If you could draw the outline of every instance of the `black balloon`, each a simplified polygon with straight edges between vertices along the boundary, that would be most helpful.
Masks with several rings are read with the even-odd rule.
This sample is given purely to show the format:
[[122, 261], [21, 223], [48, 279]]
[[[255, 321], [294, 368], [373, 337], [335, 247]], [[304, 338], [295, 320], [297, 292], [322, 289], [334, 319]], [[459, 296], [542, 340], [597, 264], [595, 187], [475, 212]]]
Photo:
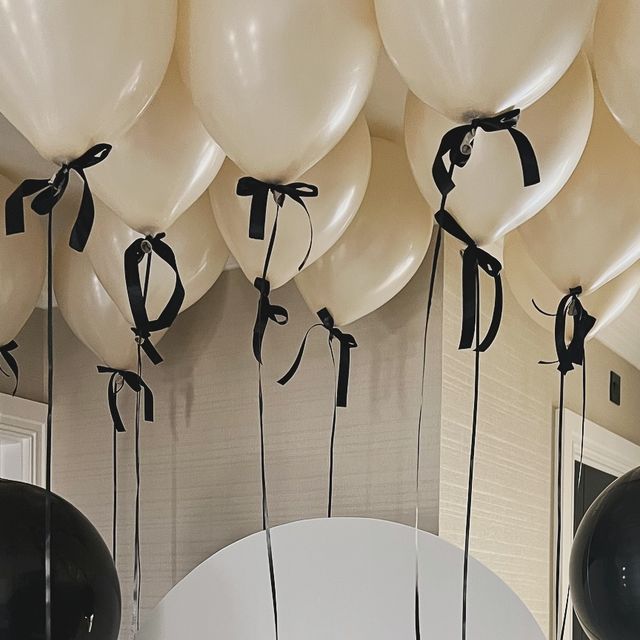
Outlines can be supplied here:
[[[108, 549], [98, 532], [84, 515], [69, 503], [58, 496], [51, 494], [51, 608], [52, 640], [116, 640], [119, 632], [121, 609], [120, 587], [116, 570]], [[5, 640], [43, 640], [45, 636], [45, 491], [37, 486], [0, 479], [0, 639]]]
[[638, 640], [640, 636], [640, 468], [621, 477], [607, 488], [596, 500], [585, 515], [574, 540], [570, 565], [570, 579], [572, 598], [576, 614], [585, 631], [592, 640]]

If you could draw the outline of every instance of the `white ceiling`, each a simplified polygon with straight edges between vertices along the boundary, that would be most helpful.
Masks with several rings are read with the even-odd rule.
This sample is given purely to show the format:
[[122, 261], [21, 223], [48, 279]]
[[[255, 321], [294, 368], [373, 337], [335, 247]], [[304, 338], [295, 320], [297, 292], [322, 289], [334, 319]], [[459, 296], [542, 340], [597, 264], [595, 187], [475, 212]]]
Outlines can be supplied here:
[[[380, 56], [377, 72], [372, 90], [364, 110], [372, 135], [393, 140], [403, 144], [403, 127], [404, 105], [407, 88], [383, 50]], [[0, 173], [15, 181], [28, 177], [38, 177], [53, 174], [55, 168], [53, 164], [42, 159], [29, 143], [0, 114]], [[640, 340], [636, 329], [640, 324], [640, 298], [639, 296], [619, 318], [600, 332], [597, 338], [603, 343], [640, 370]], [[229, 267], [236, 266], [235, 261], [230, 261]]]

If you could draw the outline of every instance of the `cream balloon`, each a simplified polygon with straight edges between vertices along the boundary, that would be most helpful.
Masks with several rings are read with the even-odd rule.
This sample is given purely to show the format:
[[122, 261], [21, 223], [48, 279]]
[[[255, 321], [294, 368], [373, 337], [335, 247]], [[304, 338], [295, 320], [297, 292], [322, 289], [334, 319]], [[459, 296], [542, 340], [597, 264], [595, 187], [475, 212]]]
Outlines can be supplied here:
[[[185, 297], [181, 311], [196, 303], [213, 285], [223, 270], [228, 258], [228, 251], [215, 221], [206, 192], [167, 230], [165, 241], [174, 251], [179, 272], [185, 291]], [[88, 243], [86, 252], [100, 281], [127, 321], [133, 324], [128, 298], [124, 270], [124, 252], [141, 234], [128, 227], [120, 218], [100, 201], [96, 199], [96, 218], [93, 232]], [[157, 317], [164, 307], [174, 289], [175, 275], [164, 262], [157, 258], [153, 259], [146, 307], [151, 318]]]
[[[524, 188], [521, 166], [513, 140], [508, 133], [477, 131], [473, 152], [466, 166], [454, 173], [455, 188], [448, 197], [447, 208], [477, 243], [485, 245], [493, 242], [534, 215], [553, 199], [572, 174], [586, 145], [593, 117], [594, 93], [591, 72], [586, 56], [582, 53], [562, 79], [549, 93], [523, 112], [518, 127], [531, 141], [540, 167], [541, 183]], [[405, 138], [407, 151], [414, 176], [423, 195], [435, 210], [439, 207], [441, 196], [433, 180], [431, 168], [443, 135], [457, 125], [409, 94], [407, 99], [405, 118]]]
[[[100, 282], [92, 267], [87, 254], [74, 251], [68, 245], [65, 233], [56, 246], [54, 265], [54, 287], [59, 309], [66, 322], [77, 338], [95, 354], [102, 363], [114, 368], [126, 370], [135, 370], [137, 363], [137, 347], [130, 323], [123, 316]], [[164, 335], [165, 331], [153, 333], [154, 345]]]
[[82, 0], [33, 0], [29, 2], [0, 2], [0, 110], [29, 140], [43, 157], [60, 162], [78, 157], [96, 143], [109, 142], [130, 127], [155, 93], [166, 70], [174, 42], [176, 21], [176, 0]]
[[182, 73], [206, 127], [232, 160], [252, 177], [269, 182], [284, 183], [300, 176], [330, 151], [351, 126], [362, 108], [372, 84], [379, 48], [379, 39], [371, 0], [277, 0], [269, 2], [262, 0], [184, 0], [180, 6], [178, 45]]
[[[307, 264], [310, 264], [326, 252], [345, 231], [358, 210], [366, 191], [371, 165], [371, 143], [368, 129], [364, 116], [360, 116], [346, 135], [330, 153], [301, 177], [302, 181], [318, 186], [319, 197], [306, 200], [313, 227], [313, 245]], [[231, 252], [250, 281], [261, 275], [275, 215], [275, 204], [271, 203], [263, 242], [248, 237], [251, 201], [249, 197], [238, 197], [235, 192], [236, 183], [244, 173], [228, 159], [210, 189], [211, 202], [221, 232]], [[282, 285], [295, 276], [309, 246], [310, 232], [308, 219], [299, 205], [287, 198], [279, 217], [275, 247], [267, 275], [273, 290]]]
[[163, 82], [154, 99], [135, 124], [121, 137], [113, 141], [113, 160], [98, 165], [91, 171], [91, 186], [94, 193], [132, 228], [144, 234], [155, 234], [167, 229], [198, 199], [211, 183], [224, 161], [224, 153], [204, 128], [191, 101], [190, 96], [180, 77], [176, 61], [172, 61]]
[[597, 16], [594, 34], [594, 63], [597, 80], [604, 99], [615, 118], [636, 143], [640, 144], [640, 50], [640, 4], [635, 0], [601, 0]]
[[315, 312], [325, 307], [330, 311], [337, 325], [344, 326], [379, 308], [400, 292], [417, 271], [426, 254], [432, 233], [433, 219], [431, 210], [422, 197], [413, 179], [404, 149], [395, 143], [378, 138], [372, 138], [373, 155], [371, 176], [364, 200], [353, 222], [339, 241], [322, 257], [296, 277], [295, 282], [309, 308]]
[[[4, 231], [0, 232], [0, 267], [2, 274], [0, 284], [0, 346], [4, 346], [15, 338], [35, 308], [42, 288], [46, 272], [44, 235], [40, 222], [36, 216], [25, 216], [25, 233], [7, 236]], [[0, 175], [0, 201], [4, 201], [15, 189], [15, 185]]]
[[525, 109], [550, 90], [572, 63], [589, 32], [597, 5], [597, 0], [464, 0], [447, 1], [403, 0], [375, 0], [377, 18], [385, 48], [412, 91], [424, 102], [455, 122], [466, 122], [475, 117], [493, 115], [515, 107]]
[[640, 181], [629, 178], [640, 174], [640, 148], [631, 141], [609, 113], [601, 97], [597, 94], [592, 131], [584, 153], [575, 171], [563, 189], [542, 211], [518, 229], [534, 261], [560, 290], [565, 291], [580, 284], [586, 294], [592, 292], [623, 271], [640, 258], [640, 216], [637, 211], [640, 200]]
[[[511, 290], [518, 303], [535, 322], [549, 331], [554, 331], [554, 319], [539, 312], [534, 306], [532, 300], [543, 310], [548, 313], [555, 313], [559, 302], [569, 292], [558, 289], [532, 259], [520, 234], [516, 232], [507, 235], [504, 246], [504, 271]], [[580, 297], [585, 309], [598, 320], [586, 338], [591, 339], [602, 329], [618, 318], [634, 299], [640, 290], [640, 261], [636, 263], [592, 293]], [[567, 329], [571, 328], [570, 322]]]

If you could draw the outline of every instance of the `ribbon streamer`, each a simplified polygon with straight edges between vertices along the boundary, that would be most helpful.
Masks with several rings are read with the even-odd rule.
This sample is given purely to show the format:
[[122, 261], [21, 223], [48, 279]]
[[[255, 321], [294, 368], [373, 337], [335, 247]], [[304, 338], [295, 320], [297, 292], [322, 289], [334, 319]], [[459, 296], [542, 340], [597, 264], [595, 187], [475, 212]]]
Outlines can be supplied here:
[[253, 350], [254, 356], [259, 363], [262, 364], [262, 346], [267, 325], [270, 320], [281, 326], [287, 324], [288, 320], [288, 311], [283, 306], [271, 304], [269, 299], [270, 291], [270, 285], [269, 281], [261, 277], [257, 277], [254, 282], [254, 287], [258, 290], [260, 295], [258, 305], [256, 318], [253, 331]]
[[478, 247], [473, 240], [446, 210], [440, 209], [435, 216], [436, 220], [441, 228], [449, 234], [467, 245], [463, 253], [462, 286], [462, 303], [463, 307], [461, 336], [459, 349], [468, 349], [472, 347], [476, 325], [476, 314], [480, 312], [477, 297], [479, 293], [479, 269], [481, 269], [495, 281], [495, 296], [494, 307], [490, 326], [485, 337], [476, 347], [482, 352], [486, 351], [491, 345], [497, 336], [501, 321], [503, 306], [503, 290], [500, 272], [502, 268], [500, 261], [484, 250]]
[[496, 116], [483, 118], [476, 118], [470, 123], [453, 128], [443, 136], [432, 167], [432, 174], [437, 187], [442, 195], [446, 196], [456, 187], [452, 179], [451, 171], [447, 171], [444, 162], [444, 158], [448, 153], [451, 165], [463, 168], [469, 160], [473, 147], [476, 130], [480, 128], [486, 132], [507, 131], [511, 136], [517, 148], [522, 168], [524, 187], [530, 186], [541, 182], [537, 160], [532, 146], [525, 134], [515, 128], [518, 123], [520, 115], [520, 109], [515, 109]]
[[335, 326], [335, 322], [333, 317], [326, 307], [316, 313], [322, 322], [313, 325], [307, 330], [295, 359], [291, 367], [277, 382], [282, 385], [286, 385], [294, 376], [298, 370], [303, 357], [309, 335], [314, 328], [323, 326], [328, 332], [328, 343], [335, 371], [335, 357], [333, 351], [333, 342], [334, 338], [340, 343], [339, 361], [331, 432], [330, 451], [328, 505], [328, 518], [332, 517], [333, 492], [334, 448], [337, 420], [337, 407], [347, 407], [350, 367], [350, 351], [358, 346], [354, 336], [343, 332]]
[[[12, 393], [14, 397], [18, 388], [19, 378], [19, 368], [16, 360], [10, 352], [18, 348], [18, 344], [13, 340], [3, 346], [0, 346], [0, 355], [5, 361], [11, 372], [12, 372], [15, 379], [15, 384]], [[0, 367], [0, 371], [9, 378], [9, 374]]]
[[42, 179], [28, 179], [22, 182], [8, 198], [5, 205], [5, 212], [6, 234], [10, 235], [24, 232], [24, 199], [36, 194], [31, 203], [31, 207], [34, 212], [41, 216], [50, 214], [55, 206], [63, 196], [68, 186], [71, 171], [75, 171], [83, 182], [83, 193], [76, 220], [72, 229], [69, 244], [75, 251], [82, 252], [86, 246], [92, 227], [95, 213], [93, 199], [86, 176], [85, 170], [103, 161], [109, 154], [112, 147], [108, 144], [102, 143], [94, 146], [82, 155], [68, 163], [62, 164], [57, 173], [50, 180]]
[[[583, 366], [582, 432], [581, 456], [579, 476], [579, 483], [582, 479], [582, 464], [584, 441], [584, 431], [586, 415], [586, 373], [585, 344], [587, 336], [596, 323], [596, 319], [585, 310], [579, 298], [583, 289], [579, 286], [570, 290], [560, 301], [555, 314], [544, 313], [534, 302], [536, 309], [545, 315], [555, 315], [555, 325], [554, 336], [557, 361], [540, 361], [540, 364], [558, 364], [560, 379], [558, 436], [557, 475], [557, 496], [556, 557], [555, 586], [556, 620], [556, 637], [563, 640], [569, 599], [569, 592], [566, 598], [561, 630], [559, 630], [562, 607], [560, 589], [560, 573], [562, 522], [562, 512], [560, 498], [562, 488], [561, 483], [563, 468], [561, 450], [564, 434], [564, 392], [566, 375], [577, 366]], [[567, 345], [566, 339], [566, 330], [567, 316], [573, 317], [573, 335]]]
[[106, 366], [98, 365], [97, 369], [99, 373], [110, 373], [111, 375], [109, 382], [108, 397], [109, 406], [114, 428], [117, 432], [126, 432], [117, 404], [117, 395], [123, 388], [125, 383], [133, 392], [138, 393], [142, 390], [144, 391], [144, 420], [147, 422], [153, 422], [154, 418], [154, 400], [152, 391], [138, 373], [130, 371], [112, 368]]
[[304, 267], [309, 257], [313, 243], [313, 227], [310, 215], [303, 198], [317, 197], [319, 192], [316, 186], [301, 182], [286, 184], [278, 184], [262, 182], [252, 177], [243, 177], [238, 182], [236, 190], [237, 195], [252, 197], [249, 225], [249, 238], [263, 240], [265, 236], [267, 201], [270, 192], [279, 210], [284, 204], [286, 197], [290, 198], [301, 206], [307, 215], [310, 234], [310, 239], [307, 251], [302, 262], [298, 268], [300, 270]]
[[[124, 270], [129, 302], [135, 326], [132, 330], [136, 336], [138, 344], [154, 364], [162, 363], [162, 358], [150, 340], [151, 333], [170, 327], [177, 316], [184, 300], [185, 292], [179, 273], [174, 252], [169, 245], [163, 242], [164, 232], [159, 234], [136, 239], [126, 250], [124, 256]], [[146, 286], [148, 286], [148, 272], [150, 268], [150, 258], [153, 252], [171, 268], [175, 275], [175, 284], [174, 289], [164, 308], [156, 319], [150, 321], [146, 307]], [[140, 278], [139, 265], [146, 254], [148, 256], [147, 271], [147, 280], [144, 293]]]

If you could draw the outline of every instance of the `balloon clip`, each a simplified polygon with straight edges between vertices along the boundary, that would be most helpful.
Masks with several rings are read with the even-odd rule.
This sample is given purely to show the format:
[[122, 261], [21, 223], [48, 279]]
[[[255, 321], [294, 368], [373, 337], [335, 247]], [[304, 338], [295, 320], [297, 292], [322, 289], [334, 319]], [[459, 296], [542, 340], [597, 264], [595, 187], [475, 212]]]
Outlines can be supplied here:
[[135, 337], [135, 341], [137, 345], [141, 345], [144, 343], [145, 339], [145, 338], [139, 335], [136, 335]]
[[272, 191], [272, 195], [275, 203], [278, 207], [282, 207], [284, 203], [285, 199], [285, 194], [281, 192], [273, 190]]
[[467, 132], [460, 146], [460, 152], [466, 156], [470, 156], [473, 149], [473, 144], [476, 132], [476, 128], [474, 128]]
[[152, 252], [153, 248], [151, 243], [150, 240], [145, 238], [145, 239], [141, 242], [140, 247], [144, 254], [149, 254]]
[[115, 386], [116, 388], [116, 392], [118, 392], [123, 388], [124, 384], [124, 378], [121, 373], [117, 373], [114, 379]]

